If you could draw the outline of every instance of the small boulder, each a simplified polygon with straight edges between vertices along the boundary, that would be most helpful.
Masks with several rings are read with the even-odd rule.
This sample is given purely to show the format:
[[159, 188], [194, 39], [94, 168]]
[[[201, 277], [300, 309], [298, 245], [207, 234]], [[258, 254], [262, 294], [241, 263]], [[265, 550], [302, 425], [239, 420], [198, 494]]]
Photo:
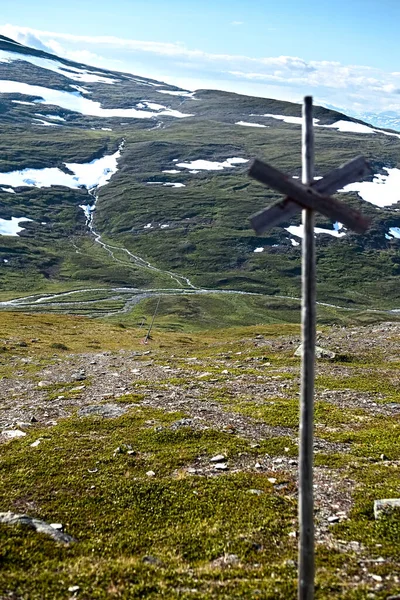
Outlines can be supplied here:
[[393, 511], [400, 511], [400, 498], [396, 498], [394, 499], [383, 499], [374, 501], [374, 513], [375, 519], [379, 519], [382, 515], [390, 513]]
[[226, 460], [226, 457], [224, 455], [220, 454], [218, 454], [210, 459], [210, 462], [214, 463], [218, 463], [222, 462]]
[[121, 416], [127, 412], [127, 408], [121, 405], [109, 403], [99, 405], [91, 405], [81, 408], [78, 412], [78, 416], [81, 417], [97, 416], [105, 418], [115, 418]]
[[[334, 359], [336, 355], [333, 351], [323, 348], [319, 346], [315, 346], [315, 355], [317, 359], [330, 359], [330, 360]], [[294, 354], [294, 356], [298, 357], [302, 357], [303, 355], [303, 344], [301, 344], [296, 350]]]

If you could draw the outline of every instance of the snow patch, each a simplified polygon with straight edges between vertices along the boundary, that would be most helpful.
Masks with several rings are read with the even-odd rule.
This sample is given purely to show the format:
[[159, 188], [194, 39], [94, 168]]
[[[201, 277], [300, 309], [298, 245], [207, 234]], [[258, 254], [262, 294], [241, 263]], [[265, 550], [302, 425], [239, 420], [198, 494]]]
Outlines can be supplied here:
[[366, 134], [375, 134], [376, 130], [366, 125], [349, 121], [344, 120], [340, 120], [330, 125], [323, 125], [325, 126], [320, 125], [321, 127], [338, 129], [341, 132], [359, 133]]
[[181, 171], [174, 169], [170, 170], [165, 170], [161, 171], [164, 173], [171, 174], [176, 174], [181, 172]]
[[[335, 228], [331, 230], [323, 228], [315, 227], [313, 232], [316, 234], [328, 234], [332, 236], [340, 238], [346, 235], [346, 233]], [[290, 226], [284, 229], [291, 234], [303, 239], [304, 235], [303, 225], [299, 226]]]
[[389, 231], [385, 236], [386, 239], [390, 240], [394, 238], [396, 239], [400, 239], [400, 228], [398, 227], [391, 227], [393, 228], [389, 228]]
[[359, 196], [366, 201], [380, 207], [390, 206], [400, 201], [400, 169], [393, 168], [395, 169], [384, 168], [388, 175], [378, 174], [374, 175], [373, 182], [358, 182], [350, 184], [338, 191], [342, 192], [358, 192]]
[[1, 187], [0, 190], [8, 193], [11, 193], [15, 194], [16, 193], [14, 189], [10, 188], [7, 188]]
[[20, 101], [16, 100], [12, 100], [12, 103], [23, 105], [34, 105], [34, 102]]
[[17, 236], [19, 232], [25, 228], [19, 226], [19, 223], [32, 221], [32, 219], [21, 217], [12, 217], [9, 220], [0, 218], [0, 235], [11, 236]]
[[253, 123], [242, 121], [240, 121], [235, 123], [237, 125], [250, 127], [261, 128], [265, 128], [268, 126], [261, 124]]
[[16, 52], [9, 52], [0, 50], [0, 62], [25, 61], [41, 68], [55, 72], [68, 78], [77, 81], [92, 83], [96, 83], [115, 84], [118, 80], [96, 74], [85, 69], [77, 68], [69, 65], [67, 66], [58, 61], [20, 53]]
[[[260, 116], [263, 116], [268, 118], [272, 118], [274, 119], [283, 121], [290, 124], [294, 124], [301, 125], [302, 123], [302, 117], [296, 117], [284, 115], [264, 114]], [[314, 126], [315, 125], [319, 122], [319, 119], [313, 119]]]
[[258, 247], [256, 248], [255, 248], [253, 252], [256, 253], [260, 253], [264, 251], [264, 247]]
[[117, 170], [117, 162], [120, 156], [120, 149], [112, 155], [107, 155], [99, 159], [95, 159], [89, 163], [64, 163], [67, 168], [75, 174], [65, 173], [58, 168], [28, 169], [6, 173], [0, 173], [0, 184], [10, 185], [14, 187], [20, 187], [24, 186], [41, 188], [56, 185], [65, 186], [74, 189], [78, 188], [82, 186], [90, 189], [97, 186], [101, 186], [106, 184]]
[[39, 97], [40, 99], [34, 102], [38, 104], [49, 104], [58, 106], [64, 109], [73, 111], [84, 115], [110, 118], [113, 117], [120, 117], [144, 119], [162, 115], [178, 118], [185, 118], [193, 116], [192, 114], [186, 114], [168, 108], [159, 112], [154, 112], [134, 109], [134, 108], [125, 109], [121, 108], [107, 109], [102, 108], [100, 102], [96, 102], [84, 97], [78, 92], [68, 92], [19, 82], [10, 80], [0, 80], [0, 93], [16, 93]]
[[32, 124], [35, 125], [47, 126], [54, 127], [58, 127], [60, 126], [55, 123], [51, 123], [40, 119], [33, 119], [33, 120]]
[[35, 113], [35, 116], [48, 119], [60, 121], [65, 122], [66, 120], [65, 118], [55, 115], [44, 115], [39, 113]]
[[160, 93], [167, 94], [174, 96], [180, 96], [193, 98], [195, 93], [196, 92], [182, 91], [178, 91], [160, 90], [155, 90]]
[[204, 170], [222, 170], [225, 168], [233, 168], [235, 164], [246, 163], [249, 161], [246, 159], [232, 157], [234, 158], [227, 158], [224, 162], [219, 162], [204, 160], [195, 160], [189, 163], [178, 163], [177, 166], [183, 168], [189, 169]]

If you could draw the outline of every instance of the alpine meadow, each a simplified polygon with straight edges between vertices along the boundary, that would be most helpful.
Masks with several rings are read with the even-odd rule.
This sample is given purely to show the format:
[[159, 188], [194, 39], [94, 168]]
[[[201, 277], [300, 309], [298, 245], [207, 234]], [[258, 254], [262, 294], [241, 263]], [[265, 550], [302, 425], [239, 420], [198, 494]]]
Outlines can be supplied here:
[[[298, 493], [301, 344], [302, 246], [304, 242], [301, 212], [258, 236], [250, 226], [250, 216], [284, 197], [248, 176], [255, 157], [297, 181], [302, 179], [302, 104], [209, 89], [191, 91], [145, 77], [83, 64], [0, 37], [0, 600], [125, 599], [295, 599], [298, 573]], [[315, 224], [317, 309], [314, 439], [315, 598], [395, 600], [400, 597], [400, 337], [400, 132], [375, 126], [335, 110], [314, 105], [315, 180], [360, 155], [369, 163], [371, 174], [340, 189], [334, 197], [364, 215], [371, 225], [362, 236], [316, 212]]]

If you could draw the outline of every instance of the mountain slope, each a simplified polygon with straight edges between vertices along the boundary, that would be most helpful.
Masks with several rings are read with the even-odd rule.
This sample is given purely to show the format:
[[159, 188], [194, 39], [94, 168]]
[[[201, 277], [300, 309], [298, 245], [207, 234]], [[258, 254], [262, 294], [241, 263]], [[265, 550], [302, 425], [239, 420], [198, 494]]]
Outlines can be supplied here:
[[[249, 179], [246, 172], [249, 162], [256, 155], [295, 177], [300, 175], [300, 105], [210, 90], [192, 92], [134, 75], [89, 67], [34, 50], [0, 36], [0, 119], [3, 127], [0, 142], [0, 232], [13, 235], [0, 235], [1, 280], [4, 299], [27, 293], [107, 286], [127, 286], [136, 288], [229, 289], [267, 294], [298, 296], [300, 279], [300, 229], [286, 229], [299, 224], [299, 217], [270, 231], [258, 239], [249, 227], [248, 216], [280, 196]], [[319, 300], [346, 306], [393, 308], [399, 306], [400, 296], [397, 283], [400, 263], [396, 177], [400, 154], [399, 134], [377, 129], [327, 108], [315, 107], [316, 175], [320, 175], [361, 153], [370, 161], [376, 176], [368, 188], [356, 186], [340, 197], [372, 218], [372, 227], [365, 236], [357, 236], [318, 217]], [[112, 156], [116, 157], [112, 168], [107, 166]], [[364, 203], [357, 190], [370, 201]]]

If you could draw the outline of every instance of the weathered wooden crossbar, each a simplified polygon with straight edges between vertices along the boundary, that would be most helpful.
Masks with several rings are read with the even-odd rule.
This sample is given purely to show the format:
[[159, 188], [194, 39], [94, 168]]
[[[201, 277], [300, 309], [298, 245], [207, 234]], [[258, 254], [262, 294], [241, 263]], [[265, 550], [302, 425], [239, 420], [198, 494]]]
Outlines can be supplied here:
[[[371, 168], [363, 157], [358, 157], [331, 171], [322, 179], [313, 182], [311, 185], [317, 192], [325, 194], [331, 194], [348, 184], [362, 179], [367, 175], [372, 173]], [[288, 221], [293, 216], [301, 211], [303, 207], [292, 199], [288, 197], [283, 200], [275, 203], [269, 207], [258, 212], [250, 217], [250, 222], [253, 228], [258, 235], [279, 224], [283, 221]]]
[[[363, 233], [368, 229], [370, 222], [357, 211], [328, 195], [320, 193], [321, 187], [325, 192], [323, 184], [326, 180], [328, 192], [333, 186], [334, 191], [343, 186], [343, 181], [354, 181], [354, 175], [347, 165], [343, 176], [339, 181], [340, 168], [330, 173], [327, 177], [308, 186], [294, 180], [268, 164], [256, 159], [250, 168], [249, 175], [261, 182], [288, 196], [288, 198], [279, 204], [283, 204], [284, 208], [291, 207], [290, 199], [299, 205], [296, 211], [306, 208], [318, 211], [334, 221], [338, 221], [358, 233]], [[273, 217], [280, 213], [280, 220], [289, 218], [287, 214], [282, 214], [282, 209], [274, 205]], [[357, 162], [357, 174], [368, 172], [366, 163], [362, 170], [361, 163]], [[260, 216], [256, 219], [256, 223], [261, 221]]]

